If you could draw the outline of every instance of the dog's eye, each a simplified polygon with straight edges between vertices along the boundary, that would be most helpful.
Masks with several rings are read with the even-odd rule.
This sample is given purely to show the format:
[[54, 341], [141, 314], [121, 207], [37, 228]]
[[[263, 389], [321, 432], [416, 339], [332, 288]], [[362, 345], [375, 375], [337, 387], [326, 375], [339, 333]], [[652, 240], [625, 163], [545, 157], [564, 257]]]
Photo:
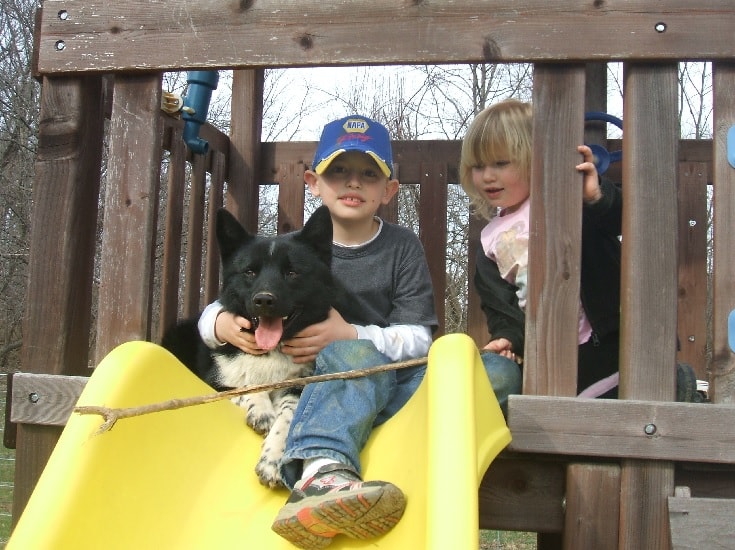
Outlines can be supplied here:
[[252, 269], [247, 269], [244, 271], [244, 275], [249, 278], [253, 278], [256, 276], [256, 272]]
[[300, 275], [294, 270], [289, 270], [288, 272], [287, 270], [286, 276], [291, 279], [297, 278]]

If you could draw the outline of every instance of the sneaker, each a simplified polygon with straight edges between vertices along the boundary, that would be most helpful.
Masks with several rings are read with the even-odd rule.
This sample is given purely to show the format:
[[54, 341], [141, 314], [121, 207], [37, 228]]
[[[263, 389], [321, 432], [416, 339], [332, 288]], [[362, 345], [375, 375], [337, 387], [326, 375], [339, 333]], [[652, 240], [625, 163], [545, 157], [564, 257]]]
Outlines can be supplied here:
[[341, 534], [357, 539], [369, 539], [385, 534], [398, 523], [405, 509], [405, 498], [401, 490], [391, 483], [377, 481], [363, 482], [358, 474], [349, 466], [334, 463], [321, 467], [313, 477], [297, 482], [289, 498], [272, 525], [272, 529], [281, 536], [300, 548], [311, 550], [327, 547], [336, 535]]

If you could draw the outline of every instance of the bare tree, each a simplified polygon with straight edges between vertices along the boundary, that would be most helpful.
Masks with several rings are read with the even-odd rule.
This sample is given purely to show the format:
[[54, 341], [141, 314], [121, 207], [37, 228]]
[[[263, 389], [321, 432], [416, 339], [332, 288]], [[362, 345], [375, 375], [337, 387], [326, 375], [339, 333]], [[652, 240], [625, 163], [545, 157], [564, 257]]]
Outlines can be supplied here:
[[2, 229], [0, 233], [0, 296], [2, 315], [0, 326], [0, 368], [5, 372], [18, 370], [21, 339], [26, 287], [33, 171], [37, 140], [39, 87], [31, 74], [31, 55], [33, 44], [33, 26], [35, 2], [28, 0], [0, 0], [0, 23], [0, 207], [2, 211]]

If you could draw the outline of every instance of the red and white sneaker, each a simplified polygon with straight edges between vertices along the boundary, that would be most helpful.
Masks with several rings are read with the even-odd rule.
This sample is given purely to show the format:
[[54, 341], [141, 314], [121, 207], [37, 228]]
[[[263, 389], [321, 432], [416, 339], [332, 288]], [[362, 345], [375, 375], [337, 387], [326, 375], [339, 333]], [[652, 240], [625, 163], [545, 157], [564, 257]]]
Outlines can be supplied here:
[[376, 481], [364, 482], [351, 467], [336, 463], [322, 466], [313, 477], [297, 482], [289, 498], [271, 526], [274, 531], [298, 547], [309, 550], [321, 549], [329, 545], [334, 537], [340, 534], [357, 539], [369, 539], [383, 535], [395, 526], [402, 516], [406, 502], [402, 491], [391, 483]]

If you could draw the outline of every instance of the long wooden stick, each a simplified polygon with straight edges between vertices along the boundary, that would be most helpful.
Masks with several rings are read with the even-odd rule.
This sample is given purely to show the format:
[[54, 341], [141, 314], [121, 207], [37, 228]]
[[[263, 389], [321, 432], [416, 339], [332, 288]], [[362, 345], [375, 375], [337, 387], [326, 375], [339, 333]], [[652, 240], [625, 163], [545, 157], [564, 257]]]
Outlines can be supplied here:
[[174, 410], [218, 401], [241, 395], [273, 390], [290, 387], [302, 387], [309, 384], [341, 379], [351, 379], [363, 377], [382, 372], [413, 367], [426, 364], [428, 358], [424, 357], [405, 361], [381, 365], [364, 369], [344, 372], [310, 376], [271, 383], [248, 386], [214, 393], [213, 394], [171, 399], [166, 401], [139, 406], [123, 408], [113, 408], [101, 406], [77, 406], [72, 411], [82, 415], [96, 414], [103, 417], [105, 421], [98, 430], [98, 434], [110, 430], [118, 420], [138, 416], [169, 410]]

